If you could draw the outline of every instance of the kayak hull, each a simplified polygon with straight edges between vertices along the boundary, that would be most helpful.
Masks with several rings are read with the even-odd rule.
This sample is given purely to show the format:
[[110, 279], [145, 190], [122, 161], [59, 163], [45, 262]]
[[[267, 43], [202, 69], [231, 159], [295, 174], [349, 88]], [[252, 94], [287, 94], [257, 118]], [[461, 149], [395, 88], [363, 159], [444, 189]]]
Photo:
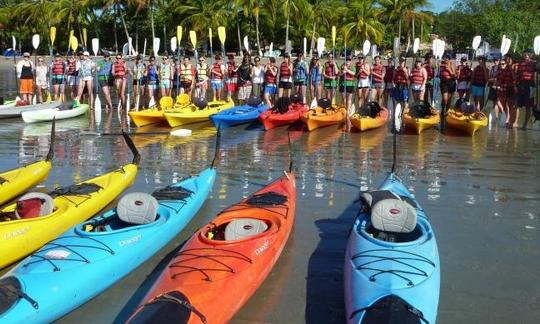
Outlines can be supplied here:
[[210, 115], [210, 119], [214, 125], [215, 129], [221, 129], [238, 125], [248, 123], [255, 121], [259, 118], [260, 114], [268, 110], [268, 106], [266, 104], [262, 104], [256, 107], [247, 105], [236, 106], [232, 108], [224, 110], [216, 114]]
[[418, 135], [427, 129], [435, 127], [439, 125], [440, 121], [440, 113], [432, 108], [432, 115], [428, 118], [416, 118], [412, 116], [409, 112], [405, 112], [402, 117], [405, 127], [414, 130]]
[[37, 111], [47, 109], [51, 109], [58, 108], [62, 103], [58, 101], [52, 101], [54, 102], [38, 104], [33, 105], [17, 106], [13, 103], [12, 105], [6, 105], [6, 107], [0, 108], [0, 119], [7, 118], [13, 118], [20, 117], [23, 112]]
[[133, 111], [129, 112], [128, 114], [131, 120], [137, 127], [141, 127], [154, 124], [166, 123], [166, 121], [163, 110], [153, 109], [146, 109], [137, 112]]
[[[191, 312], [182, 318], [175, 317], [177, 322], [188, 323], [201, 323], [202, 317], [209, 323], [227, 323], [248, 300], [267, 277], [282, 251], [291, 231], [294, 222], [296, 198], [294, 174], [286, 173], [283, 177], [255, 193], [250, 197], [228, 208], [222, 212], [211, 222], [196, 232], [167, 266], [128, 322], [136, 323], [142, 318], [156, 322], [173, 315], [166, 311], [153, 313], [153, 308], [160, 305], [153, 302], [164, 294], [180, 295], [198, 312]], [[255, 235], [234, 240], [225, 240], [220, 238], [221, 229], [232, 221], [248, 217], [253, 218], [264, 222], [268, 227], [265, 231]], [[261, 196], [275, 194], [287, 197], [286, 201], [271, 205], [263, 205], [253, 206], [249, 201]]]
[[[171, 187], [180, 187], [192, 191], [191, 195], [183, 200], [159, 200], [158, 218], [151, 224], [126, 226], [112, 229], [118, 220], [114, 208], [103, 215], [72, 228], [23, 261], [2, 278], [15, 277], [20, 282], [25, 294], [31, 296], [39, 305], [38, 311], [22, 298], [6, 312], [0, 316], [0, 320], [12, 323], [49, 323], [61, 317], [97, 295], [127, 275], [151, 257], [177, 235], [187, 224], [202, 206], [212, 188], [216, 175], [215, 169], [210, 168]], [[106, 223], [107, 219], [112, 225], [105, 225], [106, 230], [101, 232], [84, 231], [100, 223]], [[57, 256], [65, 255], [65, 260]]]
[[467, 134], [472, 137], [480, 129], [488, 125], [488, 119], [486, 115], [481, 112], [477, 112], [473, 114], [469, 115], [465, 115], [450, 108], [446, 116], [446, 122], [449, 127], [456, 129], [462, 132]]
[[263, 125], [265, 130], [269, 130], [278, 127], [294, 123], [300, 120], [305, 113], [309, 110], [308, 106], [304, 104], [291, 104], [287, 112], [283, 113], [276, 112], [272, 110], [268, 110], [262, 113], [259, 118]]
[[175, 127], [187, 124], [209, 121], [210, 115], [218, 113], [223, 110], [231, 108], [234, 106], [234, 102], [232, 100], [228, 101], [210, 101], [205, 109], [200, 109], [192, 104], [185, 108], [175, 111], [166, 112], [165, 115], [166, 120], [170, 127]]
[[346, 107], [342, 106], [334, 106], [334, 109], [327, 109], [327, 112], [323, 112], [322, 109], [318, 108], [307, 112], [303, 115], [302, 120], [306, 126], [309, 132], [318, 128], [325, 127], [342, 123], [345, 119], [347, 115]]
[[38, 161], [23, 167], [0, 173], [0, 179], [2, 179], [2, 183], [0, 183], [0, 205], [10, 201], [12, 199], [46, 179], [52, 167], [51, 161], [43, 160], [45, 161]]
[[367, 116], [362, 116], [359, 114], [354, 114], [349, 118], [353, 126], [357, 129], [361, 131], [366, 131], [372, 129], [378, 128], [384, 126], [388, 122], [389, 113], [387, 109], [381, 106], [381, 110], [378, 115], [374, 118]]
[[[417, 224], [411, 240], [395, 242], [382, 241], [374, 237], [367, 229], [370, 223], [370, 215], [369, 208], [362, 210], [357, 217], [350, 233], [345, 255], [344, 270], [344, 283], [346, 314], [348, 323], [368, 323], [377, 315], [381, 318], [399, 318], [404, 322], [408, 322], [404, 319], [414, 313], [410, 311], [405, 314], [396, 314], [396, 307], [387, 307], [396, 304], [396, 300], [401, 302], [410, 309], [418, 310], [422, 316], [430, 323], [436, 323], [440, 286], [440, 264], [437, 245], [434, 233], [422, 208], [418, 205], [417, 210]], [[392, 172], [378, 190], [389, 190], [397, 194], [414, 200], [415, 199]], [[386, 305], [386, 307], [377, 308], [376, 305]], [[421, 322], [417, 316], [414, 322]]]
[[28, 111], [22, 112], [21, 116], [26, 123], [32, 123], [50, 121], [54, 119], [58, 120], [63, 119], [73, 118], [85, 114], [89, 109], [89, 104], [81, 104], [79, 107], [71, 109], [65, 110], [60, 110], [57, 108], [45, 109], [34, 111]]

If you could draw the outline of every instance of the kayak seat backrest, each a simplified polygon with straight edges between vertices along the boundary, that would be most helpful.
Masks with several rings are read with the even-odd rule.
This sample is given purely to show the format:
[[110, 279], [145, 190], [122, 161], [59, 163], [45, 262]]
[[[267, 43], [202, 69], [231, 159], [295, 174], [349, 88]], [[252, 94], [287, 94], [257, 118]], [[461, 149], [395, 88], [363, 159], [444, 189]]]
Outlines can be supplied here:
[[368, 307], [353, 312], [353, 315], [360, 311], [365, 311], [364, 315], [360, 324], [375, 323], [389, 323], [412, 324], [417, 324], [428, 323], [422, 312], [414, 307], [398, 296], [392, 295], [388, 295], [383, 297]]
[[294, 103], [299, 104], [303, 103], [303, 99], [302, 95], [301, 95], [297, 93], [297, 94], [292, 95], [290, 98], [290, 102], [294, 104]]
[[224, 238], [228, 241], [232, 241], [244, 239], [253, 236], [257, 235], [264, 232], [268, 229], [268, 225], [263, 221], [258, 219], [250, 218], [239, 218], [231, 221], [226, 225], [225, 229]]
[[290, 98], [288, 97], [281, 97], [277, 99], [273, 109], [274, 112], [277, 112], [282, 114], [288, 111], [288, 108], [291, 102]]
[[389, 233], [411, 233], [416, 227], [416, 204], [412, 204], [412, 200], [398, 195], [387, 190], [386, 190], [368, 192], [363, 194], [363, 200], [367, 203], [371, 210], [371, 226], [376, 230]]
[[208, 105], [208, 103], [206, 99], [202, 98], [194, 98], [193, 100], [193, 104], [200, 110], [201, 110], [207, 107]]
[[462, 104], [466, 102], [466, 99], [464, 98], [458, 98], [455, 103], [454, 105], [454, 109], [455, 108], [459, 110]]
[[475, 106], [469, 102], [464, 102], [459, 106], [459, 110], [466, 115], [468, 115], [473, 114], [476, 110]]
[[329, 99], [325, 98], [322, 98], [318, 100], [318, 106], [324, 109], [327, 109], [331, 107], [331, 101]]
[[57, 188], [49, 193], [52, 196], [65, 196], [74, 195], [72, 196], [81, 195], [88, 195], [92, 193], [100, 191], [102, 187], [94, 183], [82, 183], [80, 184], [76, 184], [66, 187]]
[[52, 197], [47, 194], [39, 192], [31, 192], [22, 196], [17, 202], [15, 211], [15, 215], [17, 219], [26, 219], [38, 217], [48, 215], [52, 213], [54, 209], [54, 201]]
[[272, 191], [259, 194], [253, 195], [246, 199], [246, 203], [253, 206], [269, 206], [284, 205], [287, 201], [287, 196]]
[[158, 201], [152, 196], [148, 194], [139, 192], [130, 193], [121, 198], [116, 209], [119, 219], [127, 223], [139, 225], [155, 222], [159, 205]]
[[258, 97], [250, 97], [247, 101], [247, 105], [254, 107], [257, 107], [261, 105], [262, 103], [262, 99]]
[[430, 105], [423, 101], [419, 101], [421, 102], [416, 102], [412, 104], [410, 111], [411, 116], [415, 118], [426, 118], [431, 115], [431, 109]]
[[152, 193], [152, 196], [158, 200], [179, 200], [183, 201], [194, 194], [194, 192], [181, 186], [176, 185], [172, 185], [167, 187], [157, 190]]

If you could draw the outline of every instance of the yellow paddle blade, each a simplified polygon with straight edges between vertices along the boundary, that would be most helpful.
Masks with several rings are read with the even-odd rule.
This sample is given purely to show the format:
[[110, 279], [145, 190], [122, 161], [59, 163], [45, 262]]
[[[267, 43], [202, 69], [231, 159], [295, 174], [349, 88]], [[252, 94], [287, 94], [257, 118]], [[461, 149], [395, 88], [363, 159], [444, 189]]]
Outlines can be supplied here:
[[336, 34], [336, 26], [332, 26], [332, 41], [334, 46], [335, 46]]
[[77, 52], [76, 51], [78, 47], [78, 40], [75, 36], [71, 36], [70, 41], [70, 46], [73, 52]]
[[56, 36], [56, 27], [52, 26], [50, 28], [50, 35], [51, 45], [54, 45], [55, 40]]
[[176, 97], [176, 105], [183, 106], [188, 105], [190, 101], [190, 98], [188, 94], [184, 93], [185, 94], [181, 94]]
[[166, 110], [171, 109], [173, 105], [173, 101], [172, 97], [168, 96], [165, 96], [160, 99], [159, 104], [162, 110]]
[[74, 31], [72, 30], [71, 29], [69, 36], [69, 40], [71, 43], [71, 39], [74, 35]]
[[47, 96], [47, 101], [49, 104], [52, 100], [50, 93], [50, 91]]
[[179, 47], [180, 45], [180, 44], [182, 36], [183, 31], [182, 26], [178, 25], [180, 26], [177, 26], [177, 43]]
[[218, 28], [218, 36], [221, 43], [223, 46], [225, 43], [226, 38], [226, 34], [225, 27], [221, 26], [220, 26]]
[[209, 39], [211, 43], [212, 37], [212, 28], [209, 28]]
[[87, 45], [87, 32], [86, 28], [83, 28], [82, 32], [83, 36], [83, 42], [85, 49]]
[[195, 31], [191, 30], [189, 33], [190, 40], [193, 47], [194, 48], [196, 48], [197, 38]]

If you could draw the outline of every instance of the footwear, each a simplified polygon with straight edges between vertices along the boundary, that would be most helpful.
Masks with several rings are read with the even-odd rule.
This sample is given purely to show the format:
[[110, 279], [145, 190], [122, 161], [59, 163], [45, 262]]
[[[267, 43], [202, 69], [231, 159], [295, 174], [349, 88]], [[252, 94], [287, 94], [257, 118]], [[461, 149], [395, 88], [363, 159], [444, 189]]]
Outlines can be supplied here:
[[74, 99], [72, 104], [72, 108], [76, 108], [79, 107], [79, 101], [76, 99]]

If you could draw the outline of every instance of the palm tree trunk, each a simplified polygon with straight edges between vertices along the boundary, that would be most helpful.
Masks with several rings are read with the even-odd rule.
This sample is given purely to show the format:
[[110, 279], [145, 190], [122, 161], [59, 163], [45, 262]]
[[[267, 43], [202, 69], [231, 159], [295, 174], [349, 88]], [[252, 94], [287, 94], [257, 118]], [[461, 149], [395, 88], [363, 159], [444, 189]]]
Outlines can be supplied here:
[[402, 23], [402, 19], [401, 16], [399, 20], [398, 31], [398, 36], [401, 41], [401, 37], [402, 27], [401, 29]]
[[237, 11], [237, 20], [236, 18], [237, 30], [238, 44], [239, 54], [243, 53], [242, 52], [241, 38], [240, 27], [240, 14], [238, 10]]
[[[165, 52], [168, 52], [167, 47], [167, 41], [166, 30], [166, 26], [164, 23], [163, 30], [164, 42], [164, 46]], [[173, 54], [174, 56], [174, 53]]]
[[150, 1], [150, 5], [149, 7], [151, 19], [151, 25], [152, 35], [152, 39], [156, 38], [155, 37], [154, 19], [153, 12], [153, 8], [152, 1]]
[[117, 4], [115, 4], [114, 7], [114, 31], [115, 49], [115, 54], [119, 53], [118, 52], [118, 46], [117, 29], [117, 16], [118, 18]]
[[412, 22], [412, 38], [414, 41], [415, 35], [415, 20], [413, 15]]
[[[310, 57], [314, 56], [313, 55], [313, 49], [315, 45], [315, 38], [316, 24], [316, 20], [314, 19], [312, 31], [311, 41], [310, 48]], [[317, 54], [320, 56], [320, 53]]]
[[258, 6], [257, 8], [257, 14], [255, 16], [256, 26], [257, 42], [257, 46], [259, 51], [259, 55], [262, 56], [262, 50], [260, 44], [259, 24], [259, 19]]
[[421, 23], [421, 27], [420, 25], [421, 31], [421, 35], [420, 37], [422, 43], [423, 37], [423, 32], [424, 22], [422, 18]]
[[287, 15], [286, 32], [285, 48], [285, 52], [289, 52], [291, 50], [288, 48], [289, 44], [289, 31], [290, 13], [290, 0], [287, 0]]

